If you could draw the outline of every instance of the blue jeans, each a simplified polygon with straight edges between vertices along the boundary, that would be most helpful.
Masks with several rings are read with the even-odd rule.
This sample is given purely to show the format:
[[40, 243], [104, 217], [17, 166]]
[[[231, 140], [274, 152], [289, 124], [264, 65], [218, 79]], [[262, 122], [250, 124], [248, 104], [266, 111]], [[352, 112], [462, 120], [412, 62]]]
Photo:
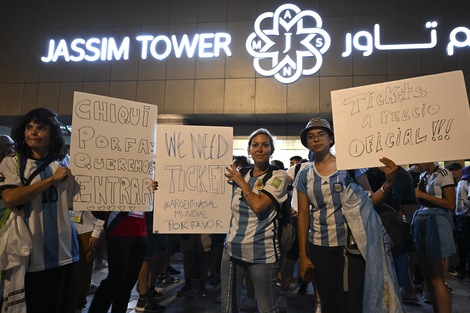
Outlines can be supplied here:
[[243, 279], [249, 270], [253, 281], [258, 303], [259, 313], [278, 312], [277, 295], [277, 288], [276, 284], [279, 267], [279, 262], [264, 264], [266, 263], [249, 263], [236, 259], [230, 257], [226, 251], [224, 251], [221, 268], [221, 289], [222, 313], [235, 313], [239, 312], [240, 300], [240, 292]]

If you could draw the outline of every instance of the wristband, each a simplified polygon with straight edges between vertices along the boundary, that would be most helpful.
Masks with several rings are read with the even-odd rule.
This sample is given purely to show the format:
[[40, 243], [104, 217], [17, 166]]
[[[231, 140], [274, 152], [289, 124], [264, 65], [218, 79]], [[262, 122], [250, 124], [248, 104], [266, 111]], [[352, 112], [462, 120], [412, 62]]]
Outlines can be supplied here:
[[247, 196], [247, 195], [251, 193], [252, 191], [251, 190], [249, 191], [245, 194], [244, 195], [245, 200]]
[[387, 186], [386, 188], [385, 182], [381, 187], [380, 189], [383, 193], [387, 194], [391, 192], [391, 188], [390, 190]]

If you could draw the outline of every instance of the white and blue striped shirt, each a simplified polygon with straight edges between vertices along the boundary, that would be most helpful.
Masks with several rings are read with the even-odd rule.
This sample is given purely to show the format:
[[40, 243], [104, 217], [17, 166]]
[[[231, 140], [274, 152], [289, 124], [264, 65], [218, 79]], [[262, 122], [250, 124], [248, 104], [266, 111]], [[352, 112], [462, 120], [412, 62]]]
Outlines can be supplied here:
[[[226, 244], [227, 253], [234, 258], [250, 263], [275, 263], [279, 255], [279, 250], [274, 221], [276, 217], [276, 203], [274, 203], [262, 213], [256, 213], [251, 209], [243, 198], [241, 188], [236, 185], [233, 190], [231, 206], [232, 215], [230, 223], [230, 228]], [[263, 178], [266, 174], [256, 177], [252, 177], [252, 169], [244, 177], [253, 192], [258, 193], [263, 192], [279, 203], [284, 202], [287, 198], [287, 173], [282, 170], [273, 171], [272, 177], [267, 181], [265, 186], [261, 186]]]
[[[301, 192], [307, 194], [310, 205], [310, 230], [308, 238], [309, 242], [316, 245], [330, 247], [343, 246], [345, 243], [345, 227], [342, 209], [341, 196], [346, 187], [349, 180], [348, 172], [344, 170], [338, 170], [327, 176], [320, 175], [316, 169], [314, 161], [298, 173], [298, 178], [296, 182], [296, 189]], [[367, 171], [367, 169], [355, 169], [355, 176], [356, 179]]]
[[[426, 172], [421, 173], [420, 178], [420, 184], [424, 182], [426, 189], [426, 193], [434, 197], [439, 198], [443, 198], [442, 188], [453, 186], [455, 189], [455, 185], [452, 173], [448, 170], [440, 167], [436, 167], [434, 171], [428, 177]], [[429, 208], [423, 205], [422, 205], [419, 211], [424, 211]]]
[[[78, 243], [74, 226], [69, 215], [68, 196], [68, 191], [69, 183], [65, 181], [50, 188], [30, 201], [24, 204], [23, 208], [25, 215], [25, 222], [32, 234], [33, 243], [28, 271], [33, 272], [41, 271], [73, 263], [79, 259]], [[0, 182], [0, 188], [5, 189], [9, 187], [19, 187], [23, 186], [20, 178], [17, 172], [17, 154], [12, 154], [5, 158], [0, 165], [0, 176], [4, 177]], [[68, 158], [65, 158], [61, 163], [54, 161], [32, 180], [31, 185], [52, 176], [59, 166], [68, 166]], [[44, 162], [40, 160], [28, 159], [25, 166], [24, 177], [27, 178]]]

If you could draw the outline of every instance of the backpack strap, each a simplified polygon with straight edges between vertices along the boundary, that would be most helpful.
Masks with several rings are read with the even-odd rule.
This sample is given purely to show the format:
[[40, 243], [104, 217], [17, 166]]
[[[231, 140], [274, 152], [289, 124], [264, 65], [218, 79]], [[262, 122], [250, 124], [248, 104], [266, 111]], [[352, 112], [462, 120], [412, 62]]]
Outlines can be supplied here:
[[2, 228], [9, 216], [12, 210], [11, 208], [7, 208], [4, 213], [1, 219], [0, 220], [0, 229], [2, 229]]
[[302, 163], [298, 163], [300, 164], [296, 164], [295, 167], [294, 179], [293, 179], [294, 181], [298, 173], [299, 172], [302, 165]]
[[22, 154], [18, 153], [17, 152], [18, 158], [18, 175], [20, 178], [23, 184], [23, 186], [27, 186], [30, 185], [32, 180], [50, 164], [53, 160], [53, 159], [49, 157], [49, 158], [44, 161], [27, 179], [24, 176], [26, 165], [28, 158]]

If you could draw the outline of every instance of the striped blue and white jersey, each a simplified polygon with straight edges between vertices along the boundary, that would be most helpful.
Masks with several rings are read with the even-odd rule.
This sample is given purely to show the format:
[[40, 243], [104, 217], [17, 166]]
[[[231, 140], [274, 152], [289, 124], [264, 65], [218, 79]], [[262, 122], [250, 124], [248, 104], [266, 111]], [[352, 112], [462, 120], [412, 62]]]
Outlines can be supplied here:
[[[274, 263], [280, 255], [274, 222], [276, 215], [276, 204], [274, 203], [262, 213], [255, 213], [248, 205], [244, 199], [240, 187], [234, 185], [231, 204], [231, 209], [232, 213], [229, 233], [226, 242], [226, 250], [228, 254], [234, 258], [250, 263]], [[267, 181], [265, 186], [262, 185], [263, 178], [266, 174], [256, 177], [252, 177], [252, 169], [244, 177], [254, 193], [258, 194], [262, 192], [266, 194], [279, 203], [284, 202], [287, 198], [287, 173], [282, 170], [273, 171], [272, 177]]]
[[[301, 192], [307, 194], [310, 205], [309, 213], [310, 217], [310, 229], [308, 237], [309, 242], [316, 245], [330, 247], [343, 246], [345, 243], [345, 227], [342, 209], [341, 197], [349, 180], [348, 172], [344, 170], [338, 170], [327, 176], [321, 176], [317, 171], [313, 162], [298, 173], [298, 177], [295, 188]], [[355, 179], [364, 174], [368, 169], [355, 169]]]
[[[74, 226], [69, 215], [69, 204], [68, 191], [69, 183], [65, 181], [50, 188], [30, 201], [24, 204], [23, 208], [25, 215], [25, 222], [32, 234], [33, 242], [28, 271], [33, 272], [41, 271], [69, 264], [79, 260], [78, 243]], [[23, 186], [17, 170], [17, 154], [12, 154], [5, 158], [0, 165], [0, 189], [6, 189], [10, 187], [19, 187]], [[61, 162], [54, 161], [32, 180], [31, 185], [52, 176], [59, 166], [68, 166], [68, 157]], [[28, 159], [25, 166], [24, 177], [27, 178], [40, 166], [43, 160]]]
[[[452, 173], [448, 170], [440, 167], [436, 167], [434, 171], [428, 177], [426, 172], [421, 173], [420, 178], [420, 184], [424, 183], [426, 187], [426, 193], [437, 198], [442, 198], [443, 196], [442, 190], [446, 187], [454, 187], [455, 189], [455, 184]], [[428, 207], [421, 205], [420, 211], [424, 211], [428, 209]]]
[[465, 202], [469, 197], [470, 195], [470, 188], [469, 183], [467, 180], [463, 179], [458, 182], [458, 185], [456, 189], [456, 205], [455, 214], [457, 215], [470, 216], [470, 210], [466, 207]]

